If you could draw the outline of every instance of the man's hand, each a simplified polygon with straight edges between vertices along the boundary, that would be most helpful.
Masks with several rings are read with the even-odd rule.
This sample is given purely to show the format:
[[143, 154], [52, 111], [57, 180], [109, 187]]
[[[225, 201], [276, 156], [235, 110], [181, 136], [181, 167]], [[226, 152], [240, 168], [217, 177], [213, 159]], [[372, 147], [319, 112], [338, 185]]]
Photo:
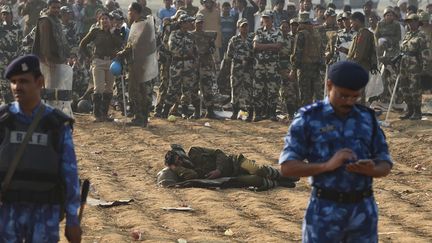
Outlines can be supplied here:
[[365, 175], [370, 176], [373, 174], [375, 167], [375, 163], [371, 160], [360, 160], [355, 163], [348, 164], [346, 167], [346, 170], [353, 173], [357, 173]]
[[81, 241], [82, 230], [81, 229], [79, 225], [75, 226], [66, 226], [65, 229], [65, 235], [68, 241], [72, 243], [80, 243]]
[[325, 172], [330, 171], [332, 171], [338, 168], [342, 165], [348, 160], [357, 160], [357, 156], [356, 155], [351, 149], [345, 148], [341, 150], [340, 150], [333, 155], [331, 159], [324, 164]]
[[214, 170], [205, 175], [207, 179], [215, 179], [220, 177], [221, 175], [221, 171], [217, 169]]

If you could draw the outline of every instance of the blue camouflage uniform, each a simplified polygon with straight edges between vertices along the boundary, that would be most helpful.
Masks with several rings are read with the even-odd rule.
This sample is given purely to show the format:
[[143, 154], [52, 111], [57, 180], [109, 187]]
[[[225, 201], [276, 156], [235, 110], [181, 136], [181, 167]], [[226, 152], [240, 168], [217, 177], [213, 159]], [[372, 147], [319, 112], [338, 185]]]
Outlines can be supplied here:
[[[379, 127], [373, 111], [366, 107], [359, 105], [355, 105], [347, 117], [342, 119], [337, 116], [327, 97], [326, 99], [300, 109], [293, 121], [285, 138], [285, 145], [279, 159], [279, 164], [292, 160], [306, 160], [310, 163], [323, 163], [329, 160], [338, 151], [344, 148], [348, 148], [354, 151], [359, 160], [364, 159], [369, 159], [389, 162], [392, 166], [392, 161], [388, 151], [388, 147], [383, 132]], [[378, 216], [377, 207], [373, 196], [367, 197], [356, 203], [341, 203], [316, 197], [319, 188], [340, 192], [354, 192], [372, 189], [373, 178], [361, 174], [348, 172], [344, 165], [333, 171], [310, 177], [313, 190], [303, 223], [303, 242], [378, 242], [377, 228]], [[347, 165], [356, 161], [346, 161]]]
[[[60, 204], [47, 204], [23, 203], [5, 203], [0, 206], [0, 242], [59, 242], [59, 234]], [[66, 194], [64, 209], [66, 214], [66, 226], [75, 226], [79, 225], [78, 216], [78, 209], [80, 205], [80, 193], [77, 170], [77, 164], [72, 137], [72, 131], [71, 126], [67, 125], [62, 128], [60, 132], [61, 152], [61, 175], [64, 179]], [[19, 122], [27, 124], [31, 123], [41, 105], [38, 105], [33, 111], [31, 116], [24, 114], [21, 110], [17, 102], [13, 102], [8, 110], [15, 115]], [[53, 112], [53, 108], [47, 105], [43, 117]]]

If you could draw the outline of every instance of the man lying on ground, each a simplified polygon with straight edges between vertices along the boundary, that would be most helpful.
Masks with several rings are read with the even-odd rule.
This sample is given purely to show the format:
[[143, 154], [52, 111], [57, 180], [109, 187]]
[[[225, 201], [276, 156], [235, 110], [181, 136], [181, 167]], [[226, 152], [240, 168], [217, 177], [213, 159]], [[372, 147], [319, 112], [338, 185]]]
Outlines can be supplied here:
[[[220, 181], [222, 187], [254, 187], [258, 190], [267, 190], [278, 186], [295, 187], [295, 182], [299, 178], [286, 177], [282, 177], [279, 170], [267, 165], [257, 165], [254, 160], [247, 159], [243, 154], [227, 154], [221, 150], [202, 147], [191, 147], [187, 155], [181, 145], [172, 144], [170, 149], [165, 156], [165, 168], [158, 173], [157, 184], [166, 187], [182, 185], [191, 180], [198, 182], [194, 179], [204, 179], [199, 181], [199, 187], [205, 187], [207, 181], [209, 186], [216, 185], [208, 179], [212, 179], [227, 178]], [[197, 184], [188, 184], [188, 186], [194, 186]]]

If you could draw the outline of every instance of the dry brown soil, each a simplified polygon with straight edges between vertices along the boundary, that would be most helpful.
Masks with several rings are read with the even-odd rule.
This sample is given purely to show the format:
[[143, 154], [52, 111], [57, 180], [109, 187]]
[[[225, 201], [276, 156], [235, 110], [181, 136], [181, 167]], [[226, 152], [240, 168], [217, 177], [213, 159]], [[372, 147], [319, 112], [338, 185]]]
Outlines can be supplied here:
[[[148, 128], [130, 128], [120, 124], [108, 123], [92, 123], [90, 115], [77, 115], [74, 136], [81, 178], [90, 178], [92, 185], [91, 197], [111, 200], [133, 198], [134, 202], [129, 205], [106, 208], [87, 205], [82, 225], [84, 231], [83, 242], [107, 242], [112, 243], [133, 241], [131, 231], [141, 232], [143, 242], [176, 242], [180, 239], [184, 239], [188, 242], [297, 242], [301, 240], [301, 226], [310, 191], [310, 187], [306, 179], [302, 179], [294, 189], [278, 188], [263, 192], [255, 192], [244, 189], [234, 189], [216, 190], [192, 188], [184, 189], [166, 189], [157, 187], [155, 183], [155, 175], [163, 166], [163, 158], [171, 143], [182, 143], [185, 148], [195, 145], [220, 148], [228, 152], [236, 153], [240, 152], [262, 164], [275, 164], [283, 145], [283, 138], [287, 131], [288, 123], [264, 121], [256, 123], [247, 123], [239, 121], [226, 121], [202, 120], [192, 121], [178, 120], [174, 122], [158, 119], [152, 119]], [[396, 163], [390, 176], [375, 180], [374, 187], [379, 208], [379, 234], [381, 242], [432, 242], [432, 122], [430, 117], [425, 121], [393, 121], [391, 128], [384, 128], [392, 155]], [[161, 207], [177, 207], [189, 206], [196, 210], [192, 212], [163, 211]], [[204, 126], [204, 122], [209, 122], [211, 127]], [[233, 235], [226, 235], [227, 230], [231, 231]]]

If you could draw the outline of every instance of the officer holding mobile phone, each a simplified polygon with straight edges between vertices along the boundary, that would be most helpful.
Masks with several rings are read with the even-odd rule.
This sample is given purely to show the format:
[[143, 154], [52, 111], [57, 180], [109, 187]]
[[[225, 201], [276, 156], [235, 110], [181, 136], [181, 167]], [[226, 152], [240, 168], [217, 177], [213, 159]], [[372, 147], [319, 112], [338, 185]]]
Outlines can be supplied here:
[[378, 214], [372, 188], [373, 178], [387, 176], [393, 165], [383, 131], [380, 129], [373, 110], [361, 105], [357, 104], [368, 81], [368, 72], [358, 64], [348, 61], [334, 63], [330, 68], [327, 83], [328, 97], [311, 105], [301, 108], [294, 119], [285, 140], [285, 144], [279, 159], [283, 176], [311, 177], [313, 190], [303, 223], [303, 242], [378, 242], [378, 234], [377, 230]]

